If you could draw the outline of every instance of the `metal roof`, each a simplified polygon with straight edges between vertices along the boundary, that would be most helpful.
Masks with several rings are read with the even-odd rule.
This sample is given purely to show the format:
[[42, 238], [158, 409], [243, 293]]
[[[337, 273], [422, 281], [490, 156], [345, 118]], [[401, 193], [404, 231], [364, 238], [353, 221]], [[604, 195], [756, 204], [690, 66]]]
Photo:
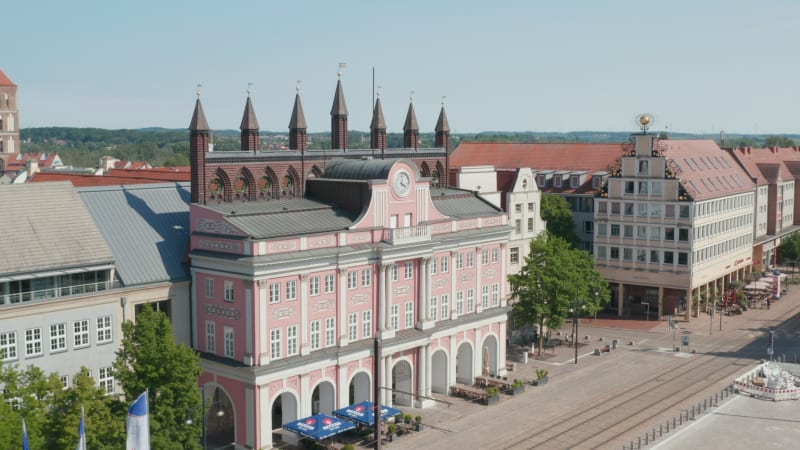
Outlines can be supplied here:
[[[379, 179], [383, 180], [387, 179], [393, 165], [401, 160], [398, 159], [364, 159], [360, 160], [346, 159], [336, 159], [329, 162], [323, 174], [323, 178], [355, 180], [368, 180]], [[417, 166], [413, 162], [409, 162], [413, 169]], [[416, 179], [420, 178], [417, 173]]]
[[49, 183], [30, 183], [15, 185], [0, 185], [0, 228], [5, 236], [0, 265], [0, 274], [9, 275], [113, 264], [115, 257], [70, 182], [53, 182]]
[[[435, 196], [432, 188], [432, 197], [433, 203], [437, 210], [443, 214], [452, 218], [466, 219], [468, 218], [488, 216], [500, 214], [500, 210], [476, 196], [474, 194], [470, 196], [462, 195], [453, 196], [447, 194], [452, 194], [452, 190], [443, 191], [445, 195]], [[456, 193], [463, 194], [463, 191], [455, 191]]]
[[190, 183], [159, 183], [149, 184], [79, 188], [78, 193], [92, 216], [102, 235], [116, 257], [118, 274], [123, 283], [127, 286], [188, 279], [188, 273], [183, 263], [189, 240], [189, 217]]

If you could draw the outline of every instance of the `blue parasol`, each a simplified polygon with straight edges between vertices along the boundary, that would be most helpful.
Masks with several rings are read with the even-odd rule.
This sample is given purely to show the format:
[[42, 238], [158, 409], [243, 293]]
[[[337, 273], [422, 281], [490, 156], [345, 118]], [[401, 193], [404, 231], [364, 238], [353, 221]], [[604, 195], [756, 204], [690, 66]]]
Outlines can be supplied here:
[[[369, 401], [365, 401], [340, 409], [333, 411], [334, 415], [342, 418], [351, 420], [367, 426], [373, 426], [375, 422], [374, 413], [374, 403]], [[381, 408], [381, 420], [401, 414], [401, 410], [383, 405]]]
[[320, 441], [356, 427], [355, 423], [325, 414], [317, 414], [312, 416], [284, 424], [283, 428], [309, 438]]

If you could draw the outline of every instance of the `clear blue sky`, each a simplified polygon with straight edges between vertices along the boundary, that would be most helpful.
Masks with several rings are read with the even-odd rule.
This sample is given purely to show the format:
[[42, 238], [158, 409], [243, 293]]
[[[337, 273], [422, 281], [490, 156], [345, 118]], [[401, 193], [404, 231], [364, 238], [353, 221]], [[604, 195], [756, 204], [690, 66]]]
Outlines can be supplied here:
[[512, 131], [634, 130], [633, 118], [644, 111], [656, 115], [655, 129], [691, 132], [800, 133], [800, 30], [800, 0], [665, 1], [591, 0], [451, 1], [419, 0], [387, 1], [86, 1], [29, 1], [9, 1], [0, 7], [3, 16], [0, 67], [20, 88], [21, 127], [64, 126], [112, 128], [187, 127], [191, 117], [196, 83], [202, 83], [202, 102], [213, 129], [239, 128], [248, 82], [254, 83], [252, 96], [262, 130], [286, 131], [297, 80], [302, 80], [301, 94], [310, 131], [328, 131], [338, 62], [347, 62], [343, 77], [351, 129], [368, 130], [371, 115], [372, 71], [374, 66], [389, 132], [401, 131], [411, 90], [416, 91], [415, 107], [422, 131], [433, 130], [443, 94], [453, 132]]

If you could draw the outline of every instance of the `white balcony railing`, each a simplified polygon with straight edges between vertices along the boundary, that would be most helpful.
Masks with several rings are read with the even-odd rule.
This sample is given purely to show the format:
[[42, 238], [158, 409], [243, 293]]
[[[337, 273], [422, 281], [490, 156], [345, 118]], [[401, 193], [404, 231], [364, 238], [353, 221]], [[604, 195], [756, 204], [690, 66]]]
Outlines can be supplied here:
[[421, 225], [419, 226], [384, 230], [384, 235], [383, 240], [388, 243], [393, 245], [398, 244], [408, 244], [430, 240], [431, 234], [429, 225]]

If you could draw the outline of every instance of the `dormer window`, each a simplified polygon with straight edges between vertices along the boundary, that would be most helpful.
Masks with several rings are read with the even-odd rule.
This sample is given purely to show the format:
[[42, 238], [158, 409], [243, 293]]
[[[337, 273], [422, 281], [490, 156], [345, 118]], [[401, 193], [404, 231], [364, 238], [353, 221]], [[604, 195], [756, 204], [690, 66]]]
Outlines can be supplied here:
[[580, 176], [576, 176], [578, 175], [574, 176], [571, 176], [570, 179], [570, 187], [573, 188], [578, 188], [580, 185]]
[[537, 178], [537, 183], [539, 188], [543, 188], [546, 187], [546, 179], [545, 175], [538, 175]]
[[562, 179], [561, 175], [555, 175], [553, 179], [553, 183], [554, 187], [556, 187], [560, 188], [562, 185]]
[[595, 176], [594, 178], [593, 176], [593, 187], [597, 189], [597, 188], [601, 188], [603, 184], [603, 178], [599, 176]]

